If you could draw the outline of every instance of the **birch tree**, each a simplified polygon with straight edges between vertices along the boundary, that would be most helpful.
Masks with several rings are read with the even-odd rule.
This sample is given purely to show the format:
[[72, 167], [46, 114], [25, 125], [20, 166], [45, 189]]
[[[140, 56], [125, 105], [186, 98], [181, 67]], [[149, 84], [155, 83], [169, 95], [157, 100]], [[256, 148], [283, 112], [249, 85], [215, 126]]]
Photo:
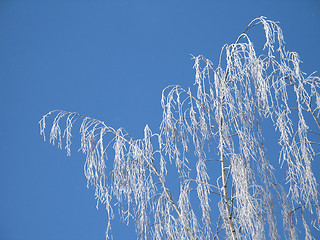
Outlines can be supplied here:
[[[282, 31], [278, 24], [264, 17], [260, 17], [253, 20], [234, 43], [223, 45], [218, 61], [213, 62], [201, 55], [193, 57], [195, 74], [194, 86], [186, 89], [179, 85], [169, 86], [163, 90], [161, 101], [163, 116], [159, 131], [155, 133], [146, 125], [144, 129], [144, 137], [136, 140], [123, 128], [115, 129], [102, 121], [76, 113], [59, 110], [51, 111], [40, 119], [40, 132], [45, 139], [48, 119], [51, 119], [49, 136], [50, 142], [66, 149], [68, 156], [71, 151], [71, 131], [75, 123], [79, 121], [81, 144], [80, 148], [85, 156], [84, 172], [88, 186], [94, 187], [97, 204], [104, 204], [107, 212], [106, 239], [112, 238], [111, 229], [112, 220], [117, 211], [122, 221], [128, 224], [135, 224], [137, 239], [296, 239], [300, 238], [313, 239], [312, 233], [319, 234], [320, 213], [318, 187], [312, 168], [313, 161], [319, 161], [320, 110], [319, 77], [303, 73], [300, 68], [300, 61], [297, 53], [286, 50]], [[264, 30], [265, 41], [259, 49], [255, 48], [250, 36], [258, 26]], [[277, 147], [269, 150], [264, 137], [266, 132], [271, 132]], [[176, 175], [177, 188], [172, 189], [171, 176]], [[275, 149], [280, 151], [270, 157]]]

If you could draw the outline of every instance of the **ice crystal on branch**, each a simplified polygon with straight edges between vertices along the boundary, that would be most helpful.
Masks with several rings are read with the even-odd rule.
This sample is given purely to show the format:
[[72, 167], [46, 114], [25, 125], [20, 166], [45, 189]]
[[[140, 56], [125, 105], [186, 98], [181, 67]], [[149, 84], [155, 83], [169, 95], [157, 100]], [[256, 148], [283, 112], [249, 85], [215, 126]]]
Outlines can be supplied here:
[[[290, 52], [285, 49], [282, 31], [276, 22], [261, 17], [253, 20], [233, 44], [223, 46], [219, 62], [215, 64], [203, 56], [194, 57], [195, 81], [195, 91], [178, 86], [169, 86], [163, 90], [161, 102], [163, 110], [163, 117], [158, 134], [152, 133], [151, 129], [146, 125], [143, 139], [134, 140], [123, 128], [116, 130], [108, 126], [104, 122], [75, 113], [62, 111], [52, 111], [45, 115], [40, 122], [40, 132], [44, 137], [47, 118], [54, 114], [50, 135], [50, 143], [56, 143], [61, 149], [63, 137], [66, 141], [65, 147], [69, 156], [71, 144], [71, 130], [75, 121], [80, 121], [81, 149], [86, 156], [85, 173], [88, 183], [94, 187], [97, 200], [105, 205], [108, 213], [108, 226], [106, 237], [110, 237], [111, 220], [114, 216], [115, 204], [123, 222], [129, 223], [134, 220], [138, 239], [263, 239], [267, 238], [278, 239], [283, 236], [289, 239], [297, 239], [303, 228], [306, 239], [312, 239], [311, 229], [319, 228], [320, 212], [317, 182], [312, 170], [312, 161], [318, 157], [320, 128], [319, 117], [320, 112], [319, 77], [312, 75], [306, 76], [300, 69], [300, 61], [297, 53]], [[278, 161], [270, 161], [264, 142], [264, 122], [269, 121], [275, 136], [279, 145]], [[265, 34], [265, 42], [261, 50], [255, 48], [248, 34], [259, 25], [263, 27]], [[180, 187], [178, 197], [174, 197], [168, 181], [168, 174], [177, 174], [177, 183]], [[275, 169], [285, 168], [285, 177], [275, 173]], [[177, 168], [175, 173], [169, 172], [168, 168]], [[61, 130], [62, 121], [65, 121], [65, 128]]]

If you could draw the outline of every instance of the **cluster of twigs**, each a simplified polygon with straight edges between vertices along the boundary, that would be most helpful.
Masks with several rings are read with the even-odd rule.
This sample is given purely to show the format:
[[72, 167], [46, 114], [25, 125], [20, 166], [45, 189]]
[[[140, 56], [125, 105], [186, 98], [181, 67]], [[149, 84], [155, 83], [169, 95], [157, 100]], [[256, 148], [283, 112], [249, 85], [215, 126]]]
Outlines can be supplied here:
[[[203, 56], [194, 57], [196, 95], [180, 86], [169, 86], [163, 90], [161, 102], [163, 109], [163, 118], [158, 135], [152, 133], [147, 124], [144, 130], [144, 138], [135, 141], [123, 128], [116, 130], [101, 121], [74, 113], [57, 110], [44, 115], [40, 122], [41, 135], [45, 136], [46, 120], [50, 115], [55, 115], [50, 134], [50, 142], [58, 141], [58, 146], [62, 148], [62, 138], [66, 139], [66, 151], [70, 154], [71, 132], [74, 122], [80, 119], [81, 149], [86, 156], [85, 175], [89, 185], [94, 186], [96, 199], [105, 205], [108, 213], [108, 224], [106, 236], [110, 238], [111, 221], [114, 216], [114, 201], [118, 207], [121, 218], [126, 222], [134, 219], [139, 239], [264, 239], [268, 237], [276, 240], [282, 236], [291, 239], [296, 239], [300, 236], [296, 228], [303, 227], [306, 239], [312, 239], [310, 226], [319, 228], [320, 214], [317, 185], [311, 166], [312, 162], [317, 156], [317, 146], [320, 142], [313, 139], [320, 135], [319, 115], [320, 111], [319, 78], [312, 75], [307, 77], [300, 71], [298, 54], [285, 50], [282, 32], [277, 23], [261, 17], [253, 20], [233, 44], [223, 46], [217, 66]], [[279, 137], [279, 166], [286, 169], [286, 182], [277, 179], [279, 174], [275, 174], [275, 162], [270, 162], [267, 156], [264, 141], [263, 122], [266, 118], [273, 123], [273, 129], [267, 129]], [[257, 54], [248, 34], [249, 29], [257, 25], [263, 25], [266, 41], [261, 54]], [[176, 166], [180, 189], [176, 200], [168, 186], [167, 164]], [[208, 164], [218, 164], [220, 171], [218, 179], [211, 179], [212, 172], [208, 171]], [[66, 122], [64, 130], [59, 129], [63, 118]], [[197, 203], [191, 201], [191, 194], [196, 195]], [[112, 165], [105, 162], [110, 160], [107, 156], [113, 156]], [[277, 233], [280, 226], [284, 229], [284, 233]], [[217, 204], [219, 213], [212, 211]], [[274, 209], [279, 209], [282, 215], [276, 214]]]

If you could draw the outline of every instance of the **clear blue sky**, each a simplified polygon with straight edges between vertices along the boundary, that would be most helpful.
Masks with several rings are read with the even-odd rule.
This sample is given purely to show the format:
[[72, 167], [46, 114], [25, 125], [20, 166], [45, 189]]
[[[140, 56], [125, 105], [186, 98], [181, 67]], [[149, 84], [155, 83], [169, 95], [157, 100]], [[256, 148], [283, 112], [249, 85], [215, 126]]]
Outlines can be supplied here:
[[[92, 189], [87, 189], [83, 170], [84, 156], [77, 152], [77, 130], [73, 130], [74, 140], [72, 156], [66, 158], [66, 152], [59, 150], [43, 140], [39, 133], [38, 122], [43, 114], [55, 109], [73, 111], [102, 120], [115, 128], [123, 126], [135, 137], [141, 137], [146, 123], [156, 132], [162, 117], [160, 102], [162, 88], [170, 84], [179, 84], [185, 87], [192, 84], [194, 79], [193, 63], [190, 55], [202, 54], [216, 62], [223, 44], [233, 42], [251, 20], [262, 15], [280, 22], [289, 50], [298, 52], [303, 62], [302, 71], [309, 73], [320, 70], [320, 2], [316, 0], [282, 0], [222, 1], [215, 0], [155, 1], [68, 0], [36, 1], [0, 0], [0, 105], [1, 109], [0, 128], [0, 240], [28, 240], [71, 239], [84, 240], [105, 238], [106, 221], [103, 206], [97, 211]], [[115, 220], [113, 227], [115, 239], [135, 239], [133, 227], [129, 228]]]

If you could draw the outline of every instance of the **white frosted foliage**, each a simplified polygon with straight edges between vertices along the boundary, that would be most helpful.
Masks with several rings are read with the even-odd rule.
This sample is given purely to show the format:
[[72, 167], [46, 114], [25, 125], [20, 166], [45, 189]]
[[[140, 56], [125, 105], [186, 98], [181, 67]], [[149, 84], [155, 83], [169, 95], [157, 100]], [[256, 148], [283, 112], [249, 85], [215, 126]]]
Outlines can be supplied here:
[[[279, 239], [283, 237], [287, 239], [297, 239], [302, 236], [306, 239], [314, 239], [313, 233], [319, 229], [320, 215], [318, 185], [311, 166], [315, 159], [319, 160], [320, 130], [320, 96], [319, 92], [320, 80], [315, 74], [307, 75], [301, 71], [298, 53], [286, 51], [282, 30], [276, 22], [261, 17], [253, 20], [233, 44], [224, 44], [218, 62], [213, 62], [201, 55], [194, 57], [195, 80], [194, 86], [186, 89], [179, 85], [169, 86], [163, 90], [161, 102], [163, 115], [159, 133], [155, 133], [146, 125], [143, 139], [134, 140], [123, 127], [117, 130], [107, 126], [104, 122], [75, 113], [57, 110], [45, 114], [40, 122], [40, 132], [44, 137], [48, 119], [53, 119], [50, 132], [50, 142], [62, 148], [64, 139], [67, 155], [71, 153], [71, 131], [75, 122], [80, 121], [81, 150], [86, 156], [84, 171], [88, 185], [94, 187], [97, 204], [104, 204], [108, 213], [106, 237], [112, 238], [111, 232], [112, 220], [118, 212], [122, 222], [135, 224], [138, 239]], [[266, 131], [274, 136], [280, 153], [271, 155], [266, 147], [264, 138]], [[254, 43], [249, 36], [257, 26], [262, 26], [265, 34], [265, 43]], [[171, 179], [176, 179], [177, 189], [172, 189]], [[265, 128], [265, 122], [269, 122], [268, 129]]]

